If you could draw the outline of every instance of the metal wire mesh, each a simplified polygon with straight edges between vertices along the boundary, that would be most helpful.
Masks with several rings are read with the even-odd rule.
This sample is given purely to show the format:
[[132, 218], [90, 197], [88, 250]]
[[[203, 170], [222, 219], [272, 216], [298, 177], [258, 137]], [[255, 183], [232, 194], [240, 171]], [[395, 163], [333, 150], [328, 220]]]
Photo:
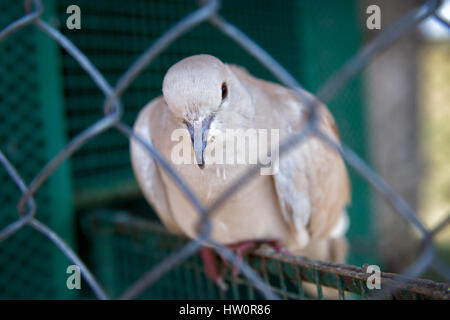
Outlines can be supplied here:
[[[64, 48], [92, 79], [105, 96], [105, 101], [103, 106], [104, 116], [76, 136], [40, 170], [28, 186], [0, 150], [0, 161], [22, 194], [17, 207], [19, 218], [0, 231], [0, 243], [6, 241], [8, 237], [21, 231], [25, 226], [29, 226], [41, 233], [54, 243], [69, 260], [80, 267], [82, 275], [97, 297], [101, 299], [109, 298], [102, 286], [70, 247], [54, 232], [45, 224], [36, 218], [37, 209], [34, 196], [44, 183], [67, 158], [89, 141], [112, 127], [130, 139], [135, 139], [175, 182], [196, 209], [201, 218], [198, 239], [188, 241], [159, 262], [122, 293], [118, 298], [127, 299], [136, 297], [152, 285], [162, 276], [197, 252], [202, 245], [207, 244], [215, 249], [219, 254], [239, 268], [249, 286], [256, 289], [264, 298], [275, 299], [280, 297], [267, 282], [262, 279], [256, 269], [236, 257], [233, 251], [209, 238], [211, 227], [209, 217], [253, 176], [259, 172], [260, 163], [239, 178], [216, 199], [211, 206], [205, 207], [155, 148], [147, 143], [132, 130], [122, 119], [124, 109], [120, 97], [141, 72], [164, 50], [180, 36], [201, 23], [208, 22], [226, 35], [244, 49], [274, 75], [280, 82], [293, 90], [306, 104], [309, 110], [309, 120], [305, 128], [291, 135], [280, 147], [280, 157], [311, 136], [316, 136], [341, 155], [344, 160], [358, 173], [405, 219], [420, 233], [422, 240], [421, 254], [411, 266], [400, 275], [390, 275], [384, 287], [375, 297], [395, 296], [402, 288], [414, 286], [425, 287], [424, 283], [418, 283], [411, 280], [431, 268], [450, 279], [448, 268], [435, 254], [433, 243], [433, 237], [450, 223], [450, 219], [446, 219], [432, 231], [425, 228], [412, 208], [390, 185], [344, 144], [339, 145], [329, 139], [316, 124], [316, 101], [307, 97], [297, 88], [303, 88], [294, 77], [264, 50], [237, 27], [231, 24], [220, 15], [220, 4], [218, 0], [202, 1], [199, 8], [178, 22], [153, 43], [123, 74], [113, 88], [104, 77], [83, 53], [66, 37], [53, 27], [41, 19], [44, 9], [40, 0], [25, 0], [26, 15], [13, 22], [0, 32], [0, 41], [29, 24], [33, 24]], [[326, 81], [317, 92], [317, 98], [323, 102], [329, 101], [360, 70], [375, 56], [425, 19], [434, 15], [448, 28], [448, 22], [435, 14], [441, 4], [440, 0], [430, 0], [402, 17], [368, 44], [362, 48]], [[303, 258], [288, 258], [265, 252], [256, 252], [266, 258], [287, 259], [298, 263]], [[317, 267], [316, 282], [319, 288], [322, 283], [319, 267]], [[343, 290], [343, 283], [337, 276], [334, 287]], [[331, 269], [339, 269], [337, 265], [327, 265]], [[448, 288], [444, 289], [444, 297], [448, 297]], [[354, 270], [354, 278], [358, 279], [358, 272]]]
[[[119, 295], [124, 290], [145, 271], [148, 265], [153, 265], [186, 243], [186, 238], [172, 235], [157, 222], [142, 218], [115, 208], [93, 208], [82, 213], [82, 228], [84, 237], [89, 241], [91, 267], [108, 292], [114, 296]], [[266, 245], [261, 245], [250, 252], [246, 258], [247, 262], [282, 299], [315, 299], [320, 298], [318, 291], [322, 291], [322, 297], [344, 300], [349, 299], [371, 299], [376, 290], [370, 290], [367, 285], [367, 266], [360, 267], [313, 260], [305, 257], [294, 258], [283, 254]], [[233, 273], [231, 268], [224, 267], [222, 271], [228, 290], [222, 290], [209, 278], [205, 277], [199, 255], [193, 255], [178, 267], [168, 272], [151, 287], [140, 295], [140, 299], [262, 299], [261, 293], [255, 290], [249, 281]], [[383, 299], [443, 299], [447, 297], [448, 284], [416, 279], [404, 285], [400, 284], [399, 290], [392, 297], [387, 295]], [[394, 284], [393, 274], [381, 272], [381, 286]], [[338, 290], [329, 290], [334, 287]]]

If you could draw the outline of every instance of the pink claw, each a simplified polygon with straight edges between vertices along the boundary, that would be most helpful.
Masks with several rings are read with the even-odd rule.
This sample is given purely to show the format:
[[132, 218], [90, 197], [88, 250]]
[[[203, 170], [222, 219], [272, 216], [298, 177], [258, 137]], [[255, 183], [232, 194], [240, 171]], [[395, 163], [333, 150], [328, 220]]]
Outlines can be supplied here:
[[216, 258], [213, 251], [210, 248], [206, 247], [201, 247], [200, 252], [203, 263], [206, 276], [213, 280], [219, 287], [221, 289], [225, 291], [227, 288], [227, 286], [220, 275], [219, 274]]
[[[228, 248], [232, 250], [236, 250], [235, 255], [236, 253], [237, 258], [241, 260], [243, 259], [243, 254], [245, 251], [246, 250], [254, 244], [255, 243], [250, 241], [246, 241], [241, 243], [233, 245], [228, 245]], [[232, 268], [232, 272], [234, 277], [236, 277], [239, 275], [239, 271], [240, 271], [236, 263], [233, 263]]]
[[272, 247], [278, 252], [289, 255], [294, 255], [289, 250], [283, 247], [276, 241], [269, 241], [268, 244]]
[[[227, 290], [227, 286], [219, 273], [218, 264], [215, 253], [208, 247], [202, 247], [200, 250], [201, 257], [203, 261], [204, 268], [206, 276], [213, 280], [223, 291]], [[253, 241], [245, 241], [240, 243], [228, 245], [227, 246], [230, 250], [234, 250], [236, 256], [239, 260], [243, 260], [243, 255], [245, 251], [256, 243]], [[292, 253], [287, 249], [283, 247], [276, 241], [263, 241], [272, 247], [277, 251], [285, 254], [292, 255]], [[237, 277], [240, 271], [237, 263], [232, 263], [232, 271], [233, 277]], [[227, 261], [223, 256], [221, 260]]]

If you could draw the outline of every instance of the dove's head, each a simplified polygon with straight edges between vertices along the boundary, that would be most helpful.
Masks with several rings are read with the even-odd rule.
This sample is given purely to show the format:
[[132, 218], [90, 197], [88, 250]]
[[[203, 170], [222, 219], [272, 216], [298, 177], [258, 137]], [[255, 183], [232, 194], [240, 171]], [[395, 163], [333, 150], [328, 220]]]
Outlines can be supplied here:
[[237, 107], [241, 107], [249, 99], [244, 99], [245, 91], [240, 82], [229, 68], [217, 58], [209, 55], [196, 55], [184, 59], [172, 66], [165, 75], [163, 83], [163, 92], [164, 98], [172, 114], [185, 125], [190, 134], [196, 159], [201, 169], [204, 165], [204, 153], [209, 137], [209, 130], [212, 124], [223, 120], [225, 115]]

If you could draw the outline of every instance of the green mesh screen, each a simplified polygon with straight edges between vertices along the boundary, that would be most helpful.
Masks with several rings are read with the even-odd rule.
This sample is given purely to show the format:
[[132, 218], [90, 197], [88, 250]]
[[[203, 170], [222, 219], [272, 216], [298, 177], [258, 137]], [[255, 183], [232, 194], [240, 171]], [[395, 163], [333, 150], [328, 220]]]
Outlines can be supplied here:
[[[46, 94], [47, 87], [41, 74], [47, 73], [47, 85], [51, 80], [51, 68], [45, 67], [46, 59], [51, 57], [46, 42], [34, 27], [30, 26], [6, 38], [0, 45], [0, 149], [16, 168], [26, 182], [30, 182], [49, 158], [49, 155], [59, 149], [64, 134], [60, 131], [61, 118], [57, 119], [58, 113], [51, 113], [51, 108], [55, 106], [53, 96]], [[70, 296], [70, 292], [66, 292], [64, 276], [68, 262], [56, 247], [43, 236], [28, 226], [0, 244], [0, 298], [17, 299], [23, 298], [34, 299], [66, 297]], [[70, 202], [67, 196], [67, 184], [69, 180], [66, 175], [64, 183], [60, 180], [67, 171], [63, 168], [46, 184], [40, 189], [36, 197], [38, 218], [55, 229], [62, 237], [71, 242], [70, 223]], [[3, 167], [0, 167], [0, 200], [1, 204], [0, 229], [17, 219], [16, 205], [20, 197], [20, 193], [17, 187], [9, 177]], [[16, 19], [24, 15], [23, 2], [11, 1], [0, 1], [0, 29]], [[52, 140], [48, 139], [49, 131], [60, 136]], [[59, 125], [51, 125], [52, 121], [58, 121]], [[54, 189], [55, 184], [59, 184], [59, 190]], [[46, 95], [45, 101], [41, 98]], [[63, 226], [58, 225], [62, 222]]]
[[[105, 284], [105, 290], [113, 297], [119, 297], [129, 286], [142, 277], [142, 275], [185, 244], [187, 240], [169, 234], [159, 223], [153, 223], [134, 216], [126, 211], [116, 211], [109, 209], [96, 209], [83, 215], [81, 220], [83, 233], [91, 248], [90, 261], [94, 272], [99, 275], [99, 280]], [[322, 270], [319, 263], [308, 266], [270, 258], [259, 251], [245, 257], [246, 261], [282, 299], [321, 299], [325, 298], [342, 299], [373, 299], [376, 293], [368, 289], [365, 278], [359, 276], [362, 269], [350, 266], [343, 266], [332, 271]], [[260, 299], [264, 298], [240, 275], [232, 275], [232, 266], [225, 267], [219, 262], [224, 271], [223, 276], [227, 287], [226, 291], [221, 290], [204, 274], [203, 265], [199, 255], [195, 254], [160, 278], [137, 298], [142, 299]], [[438, 296], [445, 299], [448, 287], [444, 284], [433, 283], [429, 281], [417, 280], [417, 284], [410, 283], [405, 289], [397, 291], [394, 296], [385, 295], [385, 299], [432, 299]], [[382, 280], [385, 286], [392, 274], [383, 274]], [[350, 270], [346, 275], [334, 272], [338, 270]], [[341, 289], [330, 293], [329, 288]]]
[[[116, 212], [105, 209], [86, 214], [82, 220], [82, 229], [92, 248], [90, 259], [95, 273], [99, 275], [99, 280], [105, 284], [105, 290], [114, 297], [118, 297], [130, 285], [140, 278], [144, 273], [157, 264], [174, 251], [181, 248], [186, 243], [185, 239], [169, 235], [161, 225], [146, 222], [135, 217], [124, 211]], [[205, 276], [202, 262], [199, 255], [195, 254], [166, 274], [140, 296], [141, 299], [259, 299], [263, 298], [256, 290], [240, 277], [233, 277], [231, 267], [227, 268], [224, 278], [228, 287], [226, 291], [219, 289], [217, 285]], [[290, 280], [300, 272], [308, 278], [313, 280], [315, 276], [314, 271], [300, 270], [281, 262], [270, 261], [252, 258], [247, 260], [273, 288], [285, 298], [299, 299], [308, 297], [298, 282]]]

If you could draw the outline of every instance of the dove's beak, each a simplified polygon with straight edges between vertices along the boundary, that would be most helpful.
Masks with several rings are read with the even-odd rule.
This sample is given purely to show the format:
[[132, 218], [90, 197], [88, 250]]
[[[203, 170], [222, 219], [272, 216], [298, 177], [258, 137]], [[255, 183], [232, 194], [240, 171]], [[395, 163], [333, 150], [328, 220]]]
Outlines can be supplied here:
[[212, 115], [202, 120], [196, 120], [191, 123], [187, 124], [190, 135], [192, 141], [196, 164], [198, 164], [199, 168], [203, 169], [205, 164], [204, 161], [204, 152], [207, 144], [208, 134], [209, 129], [214, 116]]

